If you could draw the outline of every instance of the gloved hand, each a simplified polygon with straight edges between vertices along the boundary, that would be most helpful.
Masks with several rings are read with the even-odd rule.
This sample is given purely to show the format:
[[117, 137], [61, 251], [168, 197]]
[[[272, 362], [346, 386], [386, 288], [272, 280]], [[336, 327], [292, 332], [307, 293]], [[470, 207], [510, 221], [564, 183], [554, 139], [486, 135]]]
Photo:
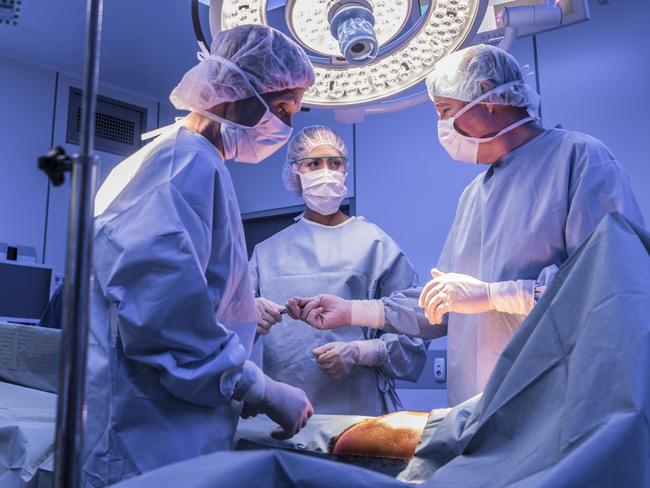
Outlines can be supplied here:
[[379, 300], [346, 300], [336, 296], [324, 294], [309, 298], [293, 298], [289, 300], [287, 307], [289, 315], [293, 318], [302, 320], [317, 329], [334, 329], [351, 325], [363, 326], [378, 329], [383, 329], [385, 320], [384, 304]]
[[313, 414], [313, 407], [303, 390], [284, 383], [278, 382], [264, 375], [265, 382], [263, 399], [258, 403], [252, 405], [245, 403], [242, 412], [242, 416], [254, 416], [258, 413], [263, 413], [281, 426], [271, 433], [275, 439], [288, 439], [300, 431], [306, 424], [308, 420]]
[[341, 379], [347, 376], [358, 362], [359, 358], [359, 349], [355, 341], [350, 342], [332, 342], [316, 348], [311, 352], [317, 357], [319, 367], [326, 373], [336, 378]]
[[339, 379], [346, 377], [351, 371], [354, 366], [362, 366], [377, 367], [382, 365], [386, 359], [387, 351], [385, 343], [379, 339], [345, 342], [332, 342], [316, 348], [312, 352], [318, 359], [319, 367], [326, 373], [331, 375]]
[[419, 299], [419, 306], [423, 308], [429, 323], [433, 325], [442, 323], [443, 315], [449, 312], [453, 312], [469, 314], [477, 314], [495, 310], [489, 299], [489, 284], [467, 275], [455, 273], [444, 273], [435, 268], [431, 272], [433, 278], [423, 289]]
[[268, 334], [272, 326], [282, 321], [282, 311], [284, 311], [285, 307], [262, 297], [258, 297], [256, 300], [257, 324], [257, 333], [264, 335]]
[[290, 317], [295, 320], [302, 320], [301, 316], [302, 314], [303, 307], [308, 303], [310, 299], [308, 299], [297, 297], [293, 297], [288, 300], [287, 305], [287, 312]]
[[319, 329], [333, 329], [351, 325], [351, 313], [349, 301], [333, 295], [317, 295], [319, 296], [308, 298], [294, 298], [290, 299], [287, 306], [289, 315], [293, 318], [304, 321], [313, 327]]
[[254, 407], [254, 406], [249, 403], [244, 402], [244, 403], [241, 410], [240, 415], [241, 418], [246, 419], [251, 417], [255, 417], [261, 412]]

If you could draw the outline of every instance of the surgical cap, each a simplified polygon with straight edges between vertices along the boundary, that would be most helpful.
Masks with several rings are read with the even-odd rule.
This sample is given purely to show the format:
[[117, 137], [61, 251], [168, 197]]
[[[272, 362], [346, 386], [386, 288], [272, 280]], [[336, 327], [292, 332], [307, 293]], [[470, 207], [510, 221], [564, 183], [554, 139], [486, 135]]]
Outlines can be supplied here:
[[[540, 99], [539, 95], [525, 83], [522, 71], [516, 59], [506, 51], [493, 46], [481, 44], [457, 51], [445, 57], [438, 62], [426, 81], [429, 95], [432, 100], [436, 97], [445, 97], [470, 102], [483, 95], [480, 83], [487, 80], [495, 90], [481, 103], [493, 103], [525, 108], [533, 115], [537, 117]], [[503, 89], [497, 88], [503, 85]]]
[[[206, 110], [222, 103], [240, 100], [255, 96], [252, 86], [259, 94], [297, 88], [309, 88], [314, 82], [314, 72], [309, 59], [301, 47], [282, 33], [270, 27], [259, 25], [242, 25], [217, 33], [212, 40], [211, 56], [207, 56], [185, 74], [180, 82], [171, 93], [170, 100], [178, 110]], [[215, 57], [223, 58], [237, 65], [247, 75], [248, 81], [236, 69]]]
[[296, 194], [300, 195], [300, 187], [298, 183], [298, 175], [294, 174], [291, 167], [293, 162], [299, 159], [307, 157], [316, 148], [324, 145], [331, 146], [337, 150], [346, 159], [348, 154], [346, 145], [340, 137], [331, 129], [325, 126], [317, 125], [312, 125], [304, 128], [294, 135], [288, 144], [287, 156], [283, 166], [282, 173], [283, 181], [287, 190]]

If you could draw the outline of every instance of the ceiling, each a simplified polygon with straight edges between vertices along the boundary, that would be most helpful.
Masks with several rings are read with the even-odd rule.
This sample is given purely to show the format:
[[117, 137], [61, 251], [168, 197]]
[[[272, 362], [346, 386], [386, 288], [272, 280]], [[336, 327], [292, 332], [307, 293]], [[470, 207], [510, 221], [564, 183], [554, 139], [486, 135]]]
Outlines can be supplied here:
[[[197, 47], [192, 27], [189, 0], [106, 0], [104, 3], [100, 66], [100, 82], [154, 100], [165, 100], [184, 72], [196, 62]], [[85, 44], [85, 0], [22, 0], [22, 9], [17, 26], [0, 24], [0, 55], [71, 75], [82, 76]], [[207, 7], [201, 6], [203, 13], [207, 19]]]

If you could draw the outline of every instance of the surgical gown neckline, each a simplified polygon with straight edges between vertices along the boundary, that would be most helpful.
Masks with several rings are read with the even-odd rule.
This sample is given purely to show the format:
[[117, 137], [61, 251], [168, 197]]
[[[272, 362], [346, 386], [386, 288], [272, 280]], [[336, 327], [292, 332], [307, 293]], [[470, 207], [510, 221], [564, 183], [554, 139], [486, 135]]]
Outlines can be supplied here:
[[341, 223], [333, 226], [329, 225], [321, 224], [317, 222], [311, 220], [304, 216], [298, 221], [302, 221], [307, 224], [322, 228], [330, 229], [334, 229], [342, 227], [346, 225], [352, 221], [356, 220], [358, 218], [355, 216], [348, 216], [348, 219]]

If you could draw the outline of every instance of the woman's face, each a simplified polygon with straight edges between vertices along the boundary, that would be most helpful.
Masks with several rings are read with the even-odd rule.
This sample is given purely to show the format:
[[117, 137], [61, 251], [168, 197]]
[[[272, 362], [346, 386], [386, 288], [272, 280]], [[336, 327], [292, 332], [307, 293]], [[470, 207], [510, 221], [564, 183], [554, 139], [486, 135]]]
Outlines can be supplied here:
[[327, 145], [317, 147], [310, 152], [307, 157], [302, 159], [298, 167], [298, 172], [305, 173], [326, 169], [333, 171], [337, 171], [342, 173], [346, 173], [346, 161], [342, 154], [334, 147]]

